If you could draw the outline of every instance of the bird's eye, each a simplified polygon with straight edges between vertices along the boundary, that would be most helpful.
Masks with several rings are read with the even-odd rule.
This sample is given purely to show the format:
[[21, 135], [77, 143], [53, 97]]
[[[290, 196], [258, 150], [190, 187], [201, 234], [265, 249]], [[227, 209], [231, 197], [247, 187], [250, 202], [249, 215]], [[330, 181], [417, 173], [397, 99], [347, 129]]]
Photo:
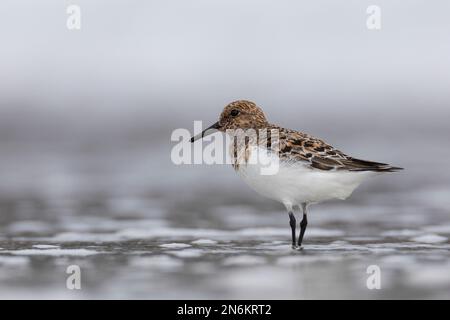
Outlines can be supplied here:
[[235, 117], [240, 113], [239, 110], [233, 109], [230, 113], [231, 116], [234, 117]]

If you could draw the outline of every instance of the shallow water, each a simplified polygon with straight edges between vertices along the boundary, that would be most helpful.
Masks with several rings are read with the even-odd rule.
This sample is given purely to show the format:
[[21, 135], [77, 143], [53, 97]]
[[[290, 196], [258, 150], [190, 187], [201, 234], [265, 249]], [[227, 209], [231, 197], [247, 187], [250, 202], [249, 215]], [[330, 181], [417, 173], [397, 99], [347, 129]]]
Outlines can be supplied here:
[[[370, 238], [344, 237], [336, 241], [336, 231], [325, 229], [313, 229], [302, 251], [292, 250], [285, 239], [288, 233], [286, 228], [267, 229], [263, 228], [230, 230], [225, 232], [212, 229], [167, 229], [164, 234], [137, 227], [124, 232], [117, 230], [104, 233], [73, 233], [69, 237], [58, 234], [50, 237], [15, 237], [1, 240], [0, 258], [2, 290], [0, 298], [150, 298], [267, 298], [271, 299], [324, 298], [449, 298], [450, 280], [450, 244], [447, 237], [441, 235], [438, 239], [427, 232], [410, 230], [406, 233], [429, 234], [420, 240], [413, 237], [374, 236]], [[81, 269], [81, 290], [66, 290], [66, 268], [70, 265], [78, 265]], [[369, 265], [378, 265], [381, 271], [381, 290], [369, 290], [366, 285]], [[104, 234], [107, 241], [100, 240]]]
[[[63, 299], [110, 298], [160, 299], [167, 298], [286, 299], [339, 298], [450, 298], [450, 232], [448, 175], [437, 170], [425, 178], [422, 171], [423, 163], [408, 162], [400, 157], [393, 162], [408, 166], [408, 171], [377, 178], [361, 186], [348, 201], [334, 201], [311, 207], [303, 251], [292, 250], [290, 246], [290, 228], [283, 207], [254, 193], [237, 178], [228, 166], [175, 166], [170, 163], [168, 148], [152, 153], [145, 147], [117, 151], [47, 150], [41, 146], [38, 150], [14, 148], [0, 156], [2, 175], [0, 209], [0, 298], [59, 298]], [[81, 272], [81, 290], [70, 290], [66, 288], [67, 268], [71, 265], [79, 265]], [[381, 274], [381, 289], [367, 288], [368, 268], [372, 265], [379, 266]]]
[[[405, 216], [395, 217], [396, 207], [384, 207], [373, 211], [363, 206], [347, 206], [335, 204], [341, 214], [336, 216], [331, 205], [321, 209], [319, 214], [311, 216], [303, 251], [292, 250], [289, 244], [289, 228], [283, 210], [262, 214], [250, 206], [228, 207], [228, 215], [224, 217], [226, 207], [218, 208], [222, 215], [214, 216], [220, 228], [211, 227], [201, 218], [197, 221], [205, 227], [183, 226], [175, 216], [171, 218], [137, 216], [131, 217], [89, 216], [70, 214], [47, 220], [25, 220], [13, 222], [3, 227], [0, 242], [1, 298], [250, 298], [436, 298], [450, 298], [450, 224], [438, 219], [432, 224], [422, 225], [421, 218], [412, 213], [406, 228], [403, 223]], [[66, 290], [66, 268], [70, 265], [79, 265], [82, 273], [82, 290]], [[367, 267], [374, 264], [381, 268], [381, 290], [367, 290]], [[350, 219], [368, 211], [366, 218]]]

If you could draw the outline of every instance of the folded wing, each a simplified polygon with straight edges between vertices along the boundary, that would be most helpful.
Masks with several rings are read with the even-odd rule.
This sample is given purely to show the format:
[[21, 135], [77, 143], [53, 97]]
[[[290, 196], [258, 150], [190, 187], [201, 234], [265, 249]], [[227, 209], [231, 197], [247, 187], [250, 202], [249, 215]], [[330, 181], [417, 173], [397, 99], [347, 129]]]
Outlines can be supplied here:
[[387, 172], [393, 172], [402, 170], [402, 168], [392, 166], [388, 164], [363, 160], [351, 157], [338, 150], [321, 140], [300, 132], [277, 127], [279, 131], [279, 154], [282, 161], [293, 164], [301, 162], [313, 168], [326, 171], [333, 170], [362, 171]]

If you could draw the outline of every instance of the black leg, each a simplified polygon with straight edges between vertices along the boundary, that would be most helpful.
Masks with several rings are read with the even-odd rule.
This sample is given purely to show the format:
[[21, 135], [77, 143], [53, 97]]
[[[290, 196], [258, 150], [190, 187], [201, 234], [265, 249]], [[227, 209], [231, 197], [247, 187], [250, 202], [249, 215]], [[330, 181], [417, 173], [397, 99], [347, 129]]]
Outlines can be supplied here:
[[298, 242], [298, 246], [301, 246], [308, 222], [307, 221], [307, 214], [305, 213], [304, 212], [302, 221], [300, 223], [300, 228], [301, 228], [299, 237]]
[[289, 211], [290, 225], [292, 233], [292, 246], [295, 247], [296, 247], [296, 219], [293, 213]]

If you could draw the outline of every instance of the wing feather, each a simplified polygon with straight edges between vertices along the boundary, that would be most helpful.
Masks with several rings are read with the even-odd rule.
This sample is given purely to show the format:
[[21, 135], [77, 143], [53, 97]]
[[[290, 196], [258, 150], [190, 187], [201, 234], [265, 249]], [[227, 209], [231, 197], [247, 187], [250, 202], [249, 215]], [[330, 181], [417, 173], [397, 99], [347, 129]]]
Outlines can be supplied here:
[[[312, 168], [326, 171], [335, 170], [360, 171], [391, 172], [402, 170], [402, 168], [392, 166], [388, 164], [358, 159], [351, 157], [336, 149], [322, 140], [311, 136], [304, 133], [275, 126], [273, 126], [269, 129], [276, 129], [279, 133], [279, 155], [282, 161], [293, 164], [301, 162]], [[271, 145], [271, 138], [270, 134], [266, 144]]]

